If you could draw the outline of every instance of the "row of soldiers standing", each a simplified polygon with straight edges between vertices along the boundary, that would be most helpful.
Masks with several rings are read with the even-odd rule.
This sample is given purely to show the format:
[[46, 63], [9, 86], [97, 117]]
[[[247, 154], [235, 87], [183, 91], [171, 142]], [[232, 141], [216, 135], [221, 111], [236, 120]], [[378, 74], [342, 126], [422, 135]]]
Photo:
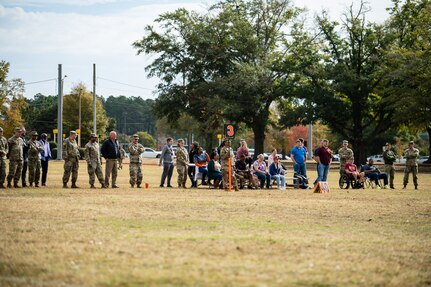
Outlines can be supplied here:
[[[4, 184], [6, 179], [6, 159], [9, 158], [9, 171], [7, 177], [7, 188], [20, 188], [18, 184], [21, 177], [24, 164], [24, 146], [28, 145], [28, 161], [29, 183], [31, 188], [35, 183], [35, 187], [39, 187], [41, 164], [41, 152], [43, 151], [43, 147], [37, 139], [39, 133], [35, 132], [31, 132], [31, 138], [26, 144], [22, 137], [23, 129], [18, 127], [14, 129], [14, 135], [7, 140], [3, 135], [3, 130], [0, 126], [0, 188], [5, 188]], [[22, 182], [25, 182], [24, 178]]]

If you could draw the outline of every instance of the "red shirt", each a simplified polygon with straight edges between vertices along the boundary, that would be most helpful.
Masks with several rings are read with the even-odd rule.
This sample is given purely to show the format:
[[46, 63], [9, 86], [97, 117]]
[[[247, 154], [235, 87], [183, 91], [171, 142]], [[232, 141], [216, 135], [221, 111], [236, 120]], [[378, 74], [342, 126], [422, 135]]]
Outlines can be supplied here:
[[347, 171], [352, 172], [356, 172], [357, 170], [357, 166], [353, 163], [346, 163], [344, 167], [344, 170]]
[[330, 148], [321, 147], [319, 148], [318, 148], [315, 154], [315, 156], [319, 156], [320, 161], [321, 163], [326, 165], [330, 164], [332, 157], [332, 155], [329, 149]]

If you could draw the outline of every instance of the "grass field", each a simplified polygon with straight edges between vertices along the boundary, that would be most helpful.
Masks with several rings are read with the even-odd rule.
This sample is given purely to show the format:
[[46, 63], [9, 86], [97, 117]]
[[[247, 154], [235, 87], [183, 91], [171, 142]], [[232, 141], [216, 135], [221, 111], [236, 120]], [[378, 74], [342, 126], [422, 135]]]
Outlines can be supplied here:
[[[246, 190], [230, 193], [202, 188], [197, 190], [157, 189], [162, 169], [155, 166], [144, 166], [144, 180], [150, 184], [150, 189], [130, 189], [128, 182], [128, 166], [119, 172], [119, 189], [104, 189], [90, 190], [85, 165], [81, 164], [78, 186], [79, 190], [61, 189], [62, 163], [51, 162], [48, 187], [37, 189], [9, 189], [0, 191], [0, 286], [431, 286], [431, 174], [419, 174], [420, 190], [415, 191], [410, 183], [407, 190], [401, 190], [402, 173], [396, 173], [396, 190], [352, 190], [348, 193], [337, 188], [338, 172], [331, 171], [330, 178], [331, 192], [327, 194], [314, 194], [309, 190]], [[314, 181], [316, 174], [310, 170], [309, 175]]]

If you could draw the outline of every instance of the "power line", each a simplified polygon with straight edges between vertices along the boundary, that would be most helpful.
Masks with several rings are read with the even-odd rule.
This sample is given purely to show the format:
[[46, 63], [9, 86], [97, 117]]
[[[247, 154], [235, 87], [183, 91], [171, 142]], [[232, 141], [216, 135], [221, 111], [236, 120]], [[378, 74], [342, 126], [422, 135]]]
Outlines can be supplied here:
[[38, 81], [26, 83], [24, 83], [24, 85], [28, 85], [40, 83], [45, 82], [51, 81], [55, 81], [58, 79], [54, 78], [52, 79], [50, 79]]
[[123, 85], [132, 87], [146, 90], [154, 91], [154, 89], [151, 89], [139, 86], [134, 85], [121, 82], [120, 82], [113, 80], [108, 79], [101, 77], [97, 77], [97, 79], [99, 79], [115, 83]]

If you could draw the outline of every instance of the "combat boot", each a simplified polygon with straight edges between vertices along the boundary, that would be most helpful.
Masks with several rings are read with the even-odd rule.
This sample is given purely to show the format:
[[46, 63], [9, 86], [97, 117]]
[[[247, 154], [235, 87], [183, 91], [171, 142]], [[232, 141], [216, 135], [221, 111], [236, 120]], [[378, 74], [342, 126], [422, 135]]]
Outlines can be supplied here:
[[77, 187], [75, 183], [72, 183], [71, 188], [75, 189], [79, 188], [78, 185]]
[[7, 188], [12, 188], [11, 182], [8, 182], [7, 184]]
[[97, 188], [93, 185], [95, 184], [91, 184], [90, 188], [92, 189], [96, 189]]
[[134, 188], [134, 184], [131, 184], [131, 188]]
[[14, 188], [22, 188], [17, 184], [19, 183], [14, 183]]
[[[29, 186], [31, 189], [33, 187], [33, 183], [30, 183]], [[24, 186], [23, 185], [23, 187], [24, 187]]]
[[67, 183], [63, 183], [63, 188], [68, 188]]
[[36, 188], [39, 188], [39, 184], [37, 182], [35, 185]]
[[187, 187], [185, 183], [183, 183], [182, 187], [185, 189], [187, 189]]
[[137, 184], [137, 188], [141, 188], [141, 185], [139, 184]]
[[403, 188], [404, 189], [406, 189], [406, 185], [404, 183]]
[[418, 190], [418, 186], [416, 184], [415, 186], [415, 190]]

